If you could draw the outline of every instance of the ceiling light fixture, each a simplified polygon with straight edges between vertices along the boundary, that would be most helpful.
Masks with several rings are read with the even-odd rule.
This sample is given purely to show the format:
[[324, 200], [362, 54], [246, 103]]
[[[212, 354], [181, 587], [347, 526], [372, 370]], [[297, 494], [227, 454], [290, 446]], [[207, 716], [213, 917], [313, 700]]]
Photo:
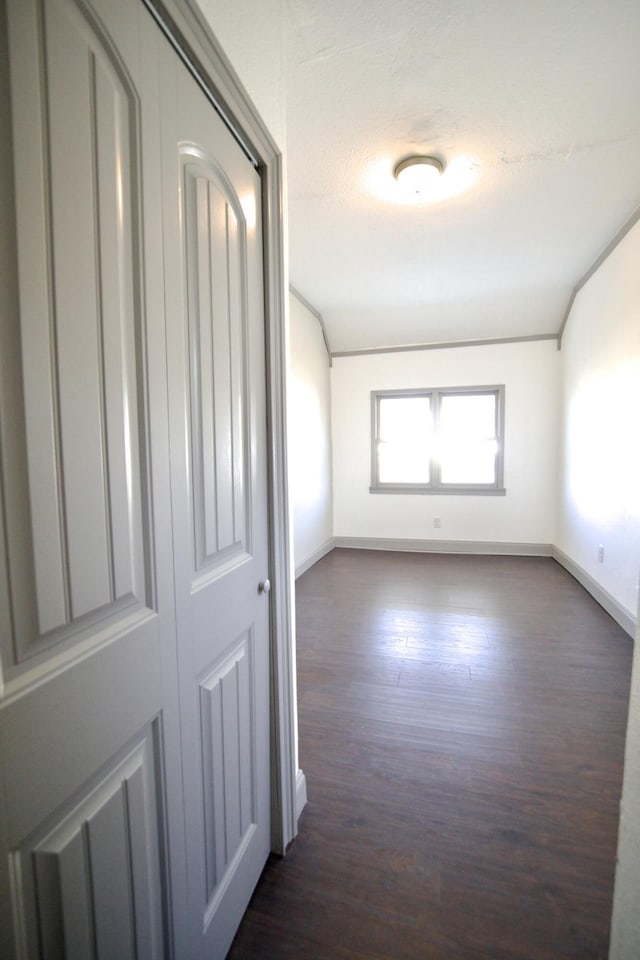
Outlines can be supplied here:
[[394, 167], [393, 174], [398, 183], [407, 194], [421, 195], [430, 191], [444, 171], [444, 165], [437, 157], [413, 155], [398, 162]]

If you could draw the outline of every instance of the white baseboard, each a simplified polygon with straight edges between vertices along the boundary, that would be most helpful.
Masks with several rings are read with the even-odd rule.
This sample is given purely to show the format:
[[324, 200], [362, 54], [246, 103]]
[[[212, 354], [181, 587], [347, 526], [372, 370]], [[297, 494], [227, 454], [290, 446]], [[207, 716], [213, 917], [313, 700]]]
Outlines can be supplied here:
[[304, 773], [301, 769], [298, 769], [296, 777], [296, 821], [298, 820], [307, 803], [307, 794], [306, 779]]
[[528, 556], [538, 556], [551, 557], [553, 549], [552, 544], [487, 541], [461, 541], [350, 537], [334, 537], [335, 548], [340, 548], [435, 553], [489, 555]]
[[331, 537], [317, 550], [309, 557], [301, 563], [295, 567], [295, 577], [296, 579], [313, 566], [317, 562], [334, 549], [335, 545], [335, 538]]
[[558, 547], [553, 547], [552, 557], [566, 569], [630, 636], [635, 639], [637, 624], [637, 620], [617, 600], [577, 563], [573, 560]]

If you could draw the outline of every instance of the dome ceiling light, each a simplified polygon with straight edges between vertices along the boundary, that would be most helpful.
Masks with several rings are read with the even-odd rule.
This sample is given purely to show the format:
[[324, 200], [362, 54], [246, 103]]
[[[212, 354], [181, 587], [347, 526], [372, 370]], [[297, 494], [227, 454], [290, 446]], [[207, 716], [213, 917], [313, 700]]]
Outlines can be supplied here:
[[444, 165], [438, 158], [431, 156], [412, 155], [398, 162], [393, 169], [393, 175], [404, 192], [419, 198], [430, 193], [444, 171]]

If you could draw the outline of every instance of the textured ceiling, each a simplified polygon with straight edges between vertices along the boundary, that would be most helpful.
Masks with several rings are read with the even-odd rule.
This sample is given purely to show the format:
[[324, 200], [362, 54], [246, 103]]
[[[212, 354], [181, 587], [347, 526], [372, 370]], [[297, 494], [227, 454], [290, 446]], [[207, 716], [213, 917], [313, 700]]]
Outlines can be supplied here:
[[[402, 344], [558, 333], [572, 289], [640, 203], [640, 1], [630, 0], [285, 0], [285, 65], [291, 282], [323, 314], [333, 351]], [[448, 165], [440, 185], [452, 195], [437, 202], [409, 205], [396, 202], [392, 169], [397, 159], [414, 152], [437, 154]]]

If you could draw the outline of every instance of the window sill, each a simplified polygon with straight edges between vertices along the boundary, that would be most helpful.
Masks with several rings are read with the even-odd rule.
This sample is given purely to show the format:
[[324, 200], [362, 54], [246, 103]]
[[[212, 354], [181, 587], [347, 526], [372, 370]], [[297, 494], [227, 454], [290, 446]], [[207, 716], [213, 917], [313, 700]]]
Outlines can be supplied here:
[[451, 486], [434, 487], [405, 485], [390, 485], [370, 486], [369, 490], [370, 494], [380, 494], [446, 495], [481, 496], [506, 496], [506, 488], [461, 486], [457, 487]]

